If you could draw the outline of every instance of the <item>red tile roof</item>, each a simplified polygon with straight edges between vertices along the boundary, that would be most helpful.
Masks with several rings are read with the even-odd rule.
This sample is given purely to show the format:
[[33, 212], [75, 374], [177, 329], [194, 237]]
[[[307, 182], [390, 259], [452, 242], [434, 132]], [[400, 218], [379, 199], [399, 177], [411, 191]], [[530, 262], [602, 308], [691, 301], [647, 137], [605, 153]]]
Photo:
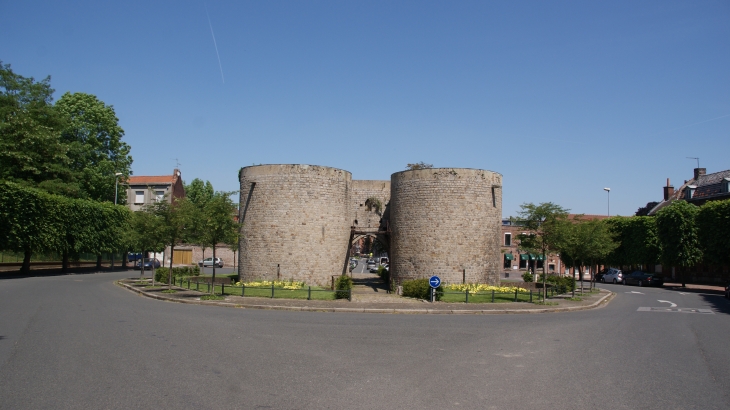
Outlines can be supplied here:
[[167, 175], [163, 176], [130, 176], [128, 180], [128, 184], [132, 185], [155, 184], [172, 184], [174, 175]]

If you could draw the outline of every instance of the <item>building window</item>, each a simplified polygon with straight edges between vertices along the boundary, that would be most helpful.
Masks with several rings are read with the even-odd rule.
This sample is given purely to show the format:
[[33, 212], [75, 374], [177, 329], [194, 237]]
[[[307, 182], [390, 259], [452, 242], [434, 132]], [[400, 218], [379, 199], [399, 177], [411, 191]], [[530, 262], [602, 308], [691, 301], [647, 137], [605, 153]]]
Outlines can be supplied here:
[[513, 257], [513, 254], [511, 253], [507, 254], [504, 254], [504, 256], [503, 267], [506, 269], [511, 269]]
[[520, 255], [519, 265], [519, 269], [526, 269], [527, 267], [527, 258], [524, 256], [528, 256], [523, 254], [524, 255]]
[[504, 246], [511, 246], [511, 240], [512, 234], [510, 233], [505, 233], [504, 238]]
[[160, 202], [161, 201], [164, 199], [164, 195], [165, 195], [164, 191], [156, 191], [155, 193], [156, 197], [156, 201]]
[[555, 271], [555, 264], [551, 263], [549, 263], [548, 266], [549, 273], [550, 272], [554, 273]]
[[143, 204], [144, 202], [144, 191], [135, 191], [135, 204]]

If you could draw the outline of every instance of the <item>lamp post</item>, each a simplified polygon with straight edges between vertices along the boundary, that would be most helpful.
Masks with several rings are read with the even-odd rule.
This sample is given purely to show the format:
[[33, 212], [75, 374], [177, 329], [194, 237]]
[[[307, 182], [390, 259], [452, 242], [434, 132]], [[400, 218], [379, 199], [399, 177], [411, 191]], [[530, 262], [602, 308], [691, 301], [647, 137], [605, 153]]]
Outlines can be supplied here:
[[[118, 177], [124, 174], [118, 172], [116, 173], [115, 174], [115, 194], [114, 203], [115, 207], [117, 205], [118, 189]], [[111, 256], [111, 268], [113, 271], [114, 267], [114, 251], [112, 251]]]
[[610, 216], [610, 188], [607, 187], [603, 189], [607, 192], [607, 216], [611, 217]]

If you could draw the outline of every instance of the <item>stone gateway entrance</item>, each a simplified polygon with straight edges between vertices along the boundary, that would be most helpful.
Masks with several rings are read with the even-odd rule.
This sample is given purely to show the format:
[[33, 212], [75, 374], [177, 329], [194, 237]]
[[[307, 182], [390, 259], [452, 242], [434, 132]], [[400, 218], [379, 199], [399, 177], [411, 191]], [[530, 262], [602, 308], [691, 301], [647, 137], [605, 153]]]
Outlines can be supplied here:
[[242, 168], [239, 175], [241, 189], [239, 219], [242, 223], [239, 246], [239, 274], [242, 280], [275, 279], [291, 279], [326, 287], [330, 285], [332, 276], [347, 271], [350, 246], [358, 235], [374, 235], [388, 246], [391, 276], [397, 284], [403, 280], [429, 277], [437, 273], [446, 282], [461, 282], [464, 277], [471, 282], [494, 283], [498, 281], [502, 261], [499, 246], [502, 199], [502, 175], [491, 171], [455, 168], [435, 168], [404, 171], [393, 174], [390, 181], [353, 181], [350, 172], [334, 168], [306, 165], [260, 165]]

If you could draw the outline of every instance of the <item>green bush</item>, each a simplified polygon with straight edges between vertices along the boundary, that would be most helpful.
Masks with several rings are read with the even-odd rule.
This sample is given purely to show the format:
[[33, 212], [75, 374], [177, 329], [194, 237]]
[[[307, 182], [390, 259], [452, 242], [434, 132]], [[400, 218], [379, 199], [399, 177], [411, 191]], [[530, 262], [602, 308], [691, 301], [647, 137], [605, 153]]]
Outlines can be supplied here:
[[565, 288], [565, 292], [571, 292], [575, 287], [576, 280], [572, 277], [568, 276], [560, 276], [550, 275], [546, 277], [546, 282], [556, 287], [561, 288]]
[[335, 282], [335, 291], [336, 289], [335, 295], [336, 299], [343, 299], [348, 298], [349, 292], [353, 286], [353, 281], [349, 276], [345, 275], [341, 275]]
[[[428, 279], [417, 279], [415, 280], [407, 280], [402, 282], [403, 292], [403, 296], [407, 297], [411, 297], [420, 299], [429, 300], [430, 298], [430, 291], [431, 287]], [[436, 300], [440, 300], [442, 295], [438, 292], [444, 292], [443, 286], [440, 285], [436, 290]]]
[[533, 282], [534, 280], [534, 278], [532, 274], [528, 271], [527, 271], [522, 274], [522, 278], [524, 282]]
[[[187, 277], [192, 276], [197, 276], [195, 272], [199, 275], [199, 268], [196, 266], [192, 267], [186, 266], [184, 267], [173, 267], [173, 278]], [[155, 270], [155, 281], [166, 283], [168, 282], [168, 276], [169, 268], [165, 267], [160, 267]]]
[[390, 282], [390, 273], [389, 271], [385, 269], [385, 267], [381, 265], [382, 266], [379, 266], [377, 271], [377, 275], [387, 283], [389, 284]]

